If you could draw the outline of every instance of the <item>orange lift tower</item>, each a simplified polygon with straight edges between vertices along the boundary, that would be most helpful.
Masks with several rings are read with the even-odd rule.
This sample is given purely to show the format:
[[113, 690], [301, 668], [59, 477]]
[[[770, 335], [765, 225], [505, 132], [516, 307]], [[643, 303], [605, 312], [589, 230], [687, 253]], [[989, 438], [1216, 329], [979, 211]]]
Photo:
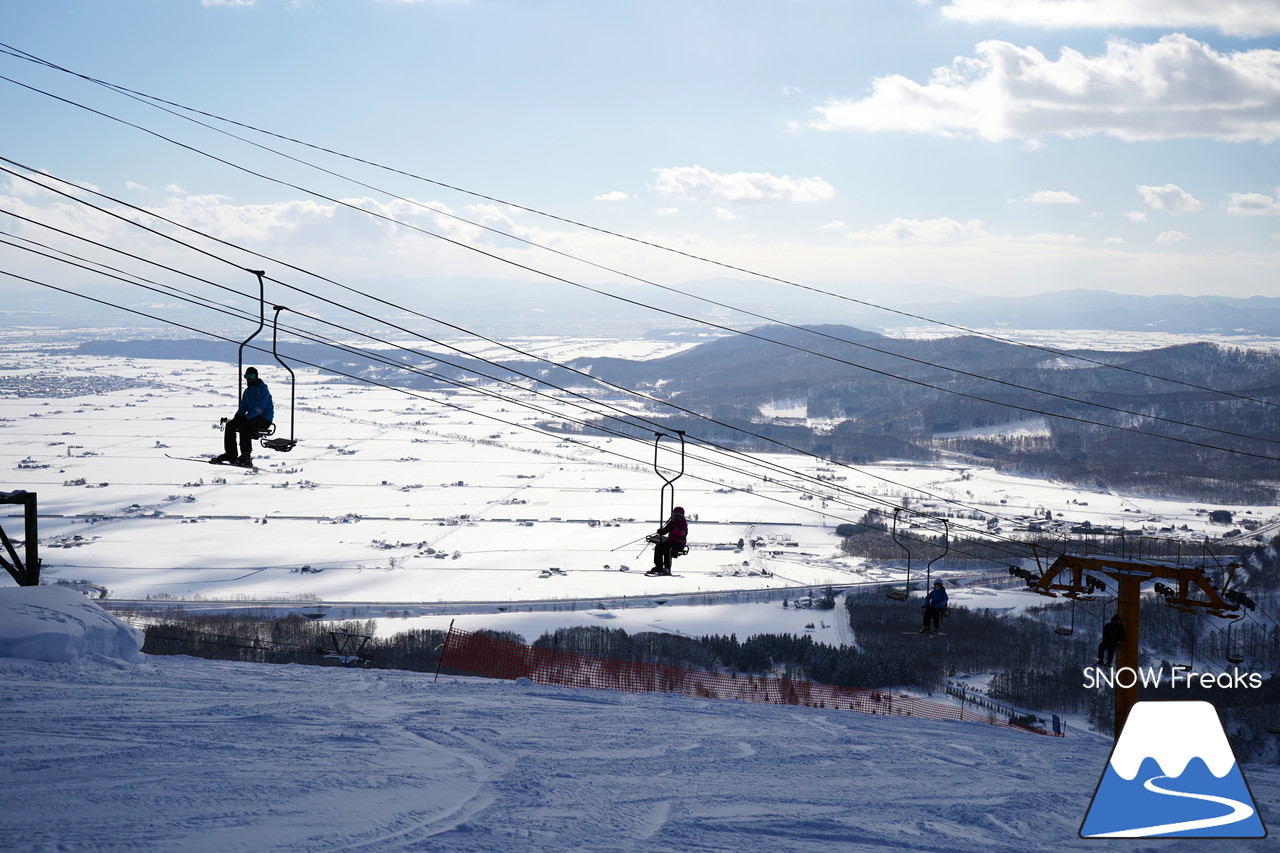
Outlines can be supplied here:
[[[1132, 561], [1100, 556], [1087, 557], [1062, 554], [1039, 577], [1018, 571], [1026, 579], [1030, 590], [1051, 597], [1063, 596], [1072, 599], [1089, 600], [1094, 591], [1106, 587], [1095, 576], [1105, 576], [1115, 582], [1118, 592], [1118, 612], [1125, 629], [1124, 639], [1116, 658], [1116, 671], [1128, 668], [1134, 675], [1127, 687], [1116, 681], [1114, 737], [1118, 738], [1131, 708], [1137, 700], [1139, 655], [1139, 626], [1141, 587], [1145, 582], [1156, 582], [1153, 590], [1164, 597], [1166, 606], [1193, 613], [1199, 610], [1220, 618], [1238, 619], [1240, 606], [1248, 598], [1228, 589], [1239, 563], [1227, 564], [1221, 591], [1214, 587], [1207, 576], [1205, 566], [1185, 567], [1165, 565], [1148, 561]], [[1159, 581], [1174, 582], [1175, 587]]]

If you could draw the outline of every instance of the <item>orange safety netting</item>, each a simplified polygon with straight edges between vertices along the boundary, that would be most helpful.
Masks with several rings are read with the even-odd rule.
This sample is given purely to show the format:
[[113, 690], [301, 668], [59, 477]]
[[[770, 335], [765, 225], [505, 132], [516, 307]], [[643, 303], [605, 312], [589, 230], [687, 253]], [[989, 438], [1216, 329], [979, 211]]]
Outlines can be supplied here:
[[536, 684], [623, 691], [673, 693], [696, 698], [799, 705], [872, 714], [906, 716], [934, 720], [972, 721], [1049, 735], [1046, 731], [1017, 724], [988, 711], [927, 701], [916, 697], [865, 688], [845, 687], [784, 678], [698, 671], [648, 663], [601, 658], [573, 652], [533, 647], [450, 628], [439, 660], [442, 667], [474, 675], [511, 680], [523, 677]]

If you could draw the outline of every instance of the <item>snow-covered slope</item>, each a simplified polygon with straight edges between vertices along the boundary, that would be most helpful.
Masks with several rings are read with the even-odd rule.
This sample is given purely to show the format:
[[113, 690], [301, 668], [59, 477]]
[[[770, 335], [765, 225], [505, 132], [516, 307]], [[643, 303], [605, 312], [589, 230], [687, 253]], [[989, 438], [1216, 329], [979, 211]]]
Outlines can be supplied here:
[[[263, 665], [151, 657], [129, 664], [130, 644], [119, 631], [120, 646], [59, 662], [0, 657], [5, 715], [0, 771], [7, 795], [0, 813], [0, 849], [7, 851], [498, 851], [814, 851], [1097, 851], [1099, 842], [1078, 839], [1077, 830], [1108, 758], [1108, 744], [1091, 738], [1047, 738], [975, 724], [942, 723], [803, 708], [579, 690], [411, 673]], [[48, 589], [33, 590], [54, 633], [78, 634], [81, 603]], [[1280, 768], [1248, 767], [1245, 771], [1263, 818], [1280, 810]], [[8, 625], [23, 596], [1, 588], [0, 624]], [[1264, 841], [1212, 841], [1215, 850], [1268, 850]], [[1108, 850], [1150, 850], [1150, 841], [1107, 841]]]

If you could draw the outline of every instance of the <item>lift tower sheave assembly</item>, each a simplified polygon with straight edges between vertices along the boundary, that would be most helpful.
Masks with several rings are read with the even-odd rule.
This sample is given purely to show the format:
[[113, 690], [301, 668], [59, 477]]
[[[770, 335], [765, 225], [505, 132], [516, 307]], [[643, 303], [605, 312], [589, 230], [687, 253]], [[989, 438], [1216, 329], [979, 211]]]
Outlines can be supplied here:
[[[1239, 618], [1239, 603], [1226, 591], [1239, 564], [1228, 564], [1221, 591], [1210, 582], [1203, 567], [1182, 567], [1101, 557], [1058, 556], [1040, 578], [1028, 577], [1028, 589], [1053, 598], [1060, 593], [1072, 599], [1089, 597], [1101, 585], [1094, 575], [1104, 575], [1116, 583], [1118, 592], [1117, 611], [1126, 632], [1116, 658], [1116, 668], [1136, 673], [1140, 662], [1139, 625], [1142, 584], [1147, 581], [1175, 581], [1176, 588], [1158, 586], [1156, 591], [1164, 593], [1165, 605], [1189, 612], [1201, 611], [1220, 618]], [[1116, 681], [1114, 735], [1118, 738], [1131, 708], [1137, 700], [1138, 680], [1135, 676], [1126, 687], [1120, 680]]]

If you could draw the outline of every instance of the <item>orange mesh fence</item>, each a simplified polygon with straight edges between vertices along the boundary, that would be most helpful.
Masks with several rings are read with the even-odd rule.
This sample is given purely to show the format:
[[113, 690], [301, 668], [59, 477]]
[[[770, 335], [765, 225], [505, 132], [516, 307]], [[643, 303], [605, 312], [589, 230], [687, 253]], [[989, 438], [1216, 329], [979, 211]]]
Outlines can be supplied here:
[[798, 705], [873, 714], [906, 716], [934, 720], [972, 721], [1049, 735], [1046, 731], [1012, 722], [989, 711], [928, 701], [910, 696], [872, 689], [845, 687], [791, 679], [689, 670], [670, 666], [595, 657], [579, 653], [530, 646], [450, 628], [440, 659], [441, 666], [463, 673], [509, 680], [523, 677], [536, 684], [623, 691], [673, 693], [695, 698]]

